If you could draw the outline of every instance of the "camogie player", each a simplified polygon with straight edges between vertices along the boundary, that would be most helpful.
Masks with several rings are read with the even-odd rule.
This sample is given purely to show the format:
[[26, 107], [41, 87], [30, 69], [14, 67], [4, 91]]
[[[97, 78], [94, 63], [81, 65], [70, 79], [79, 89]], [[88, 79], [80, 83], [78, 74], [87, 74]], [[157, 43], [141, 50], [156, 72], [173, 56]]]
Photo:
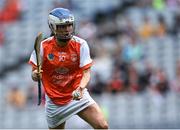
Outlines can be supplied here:
[[48, 23], [52, 33], [52, 36], [48, 38], [41, 42], [41, 49], [40, 53], [42, 61], [42, 69], [40, 73], [38, 73], [36, 63], [36, 58], [35, 51], [32, 52], [29, 62], [32, 66], [32, 80], [36, 81], [41, 78], [44, 88], [46, 97], [45, 110], [48, 126], [51, 129], [65, 129], [65, 124], [67, 119], [76, 114], [81, 118], [91, 125], [95, 129], [108, 129], [108, 125], [99, 106], [97, 104], [91, 97], [87, 91], [86, 87], [90, 79], [90, 68], [92, 64], [92, 59], [90, 58], [90, 54], [88, 45], [86, 41], [74, 35], [74, 17], [72, 13], [68, 9], [60, 8], [54, 8], [49, 14]]

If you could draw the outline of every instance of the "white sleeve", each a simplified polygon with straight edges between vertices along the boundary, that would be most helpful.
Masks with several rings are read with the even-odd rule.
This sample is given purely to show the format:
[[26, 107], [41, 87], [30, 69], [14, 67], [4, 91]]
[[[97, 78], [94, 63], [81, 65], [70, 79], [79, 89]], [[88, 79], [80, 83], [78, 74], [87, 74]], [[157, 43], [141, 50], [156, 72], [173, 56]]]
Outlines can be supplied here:
[[[29, 61], [36, 65], [37, 65], [36, 56], [35, 50], [33, 50], [32, 55], [31, 53], [30, 60]], [[42, 63], [43, 56], [43, 52], [42, 41], [41, 43], [40, 50], [41, 61]]]
[[88, 42], [83, 42], [85, 43], [81, 44], [80, 51], [80, 68], [81, 68], [93, 62], [92, 61], [92, 60], [90, 56], [90, 52], [89, 47], [87, 43]]

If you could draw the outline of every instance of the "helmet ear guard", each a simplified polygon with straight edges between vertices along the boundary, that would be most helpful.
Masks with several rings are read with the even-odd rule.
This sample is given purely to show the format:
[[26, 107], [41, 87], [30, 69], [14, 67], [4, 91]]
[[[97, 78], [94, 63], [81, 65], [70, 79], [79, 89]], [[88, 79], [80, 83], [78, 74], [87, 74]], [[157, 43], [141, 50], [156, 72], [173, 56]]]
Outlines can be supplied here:
[[54, 32], [53, 25], [50, 23], [48, 23], [50, 29], [53, 34]]

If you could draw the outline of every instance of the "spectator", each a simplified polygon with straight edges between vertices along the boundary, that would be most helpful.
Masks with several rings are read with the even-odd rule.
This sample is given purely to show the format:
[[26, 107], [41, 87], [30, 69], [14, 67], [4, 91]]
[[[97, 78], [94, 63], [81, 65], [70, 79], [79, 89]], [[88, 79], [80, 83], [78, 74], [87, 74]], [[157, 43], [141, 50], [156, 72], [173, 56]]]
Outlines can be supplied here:
[[180, 5], [180, 1], [178, 0], [166, 0], [166, 2], [167, 8], [168, 8], [172, 11], [174, 11], [172, 12], [178, 11]]
[[151, 79], [151, 83], [150, 84], [152, 89], [155, 93], [163, 96], [166, 95], [167, 91], [168, 93], [169, 87], [169, 82], [166, 74], [162, 69], [158, 69], [155, 73], [156, 74], [152, 75]]
[[109, 92], [114, 93], [120, 92], [124, 90], [124, 82], [121, 75], [121, 71], [117, 68], [113, 70], [115, 71], [113, 72], [111, 77], [112, 77], [109, 83], [109, 84], [108, 88]]
[[147, 39], [153, 36], [154, 34], [154, 27], [150, 20], [151, 19], [147, 16], [144, 16], [144, 21], [142, 22], [144, 22], [142, 26], [140, 27], [139, 34], [141, 38], [146, 40]]
[[[98, 48], [97, 51], [98, 52], [94, 60], [94, 64], [95, 64], [92, 68], [92, 72], [93, 70], [92, 74], [95, 73], [97, 73], [100, 77], [101, 81], [102, 81], [106, 84], [110, 77], [112, 72], [113, 62], [112, 60], [114, 59], [112, 58], [111, 57], [107, 52], [107, 50], [103, 47], [101, 45], [101, 48]], [[92, 79], [94, 78], [93, 76]]]
[[138, 77], [138, 72], [137, 71], [133, 65], [132, 63], [129, 68], [128, 75], [129, 75], [128, 79], [129, 77], [128, 81], [128, 85], [129, 91], [133, 93], [137, 93], [139, 91], [140, 87], [138, 82], [139, 78], [138, 80], [139, 75]]
[[11, 22], [12, 22], [20, 19], [21, 15], [21, 9], [19, 0], [6, 0], [3, 8], [2, 9], [1, 11], [0, 9], [0, 22], [6, 22], [4, 23]]
[[5, 38], [4, 34], [1, 30], [0, 32], [0, 47], [3, 45]]
[[[27, 95], [27, 104], [29, 105], [33, 105], [37, 104], [38, 94], [38, 90], [36, 86], [31, 86], [28, 88]], [[45, 94], [43, 90], [42, 93], [42, 101], [41, 105], [43, 106], [45, 103]]]
[[126, 22], [124, 26], [123, 24], [122, 30], [124, 34], [130, 37], [133, 37], [137, 35], [137, 33], [134, 26], [133, 25], [131, 20], [127, 17], [124, 18], [126, 18], [125, 21], [126, 19], [125, 23]]
[[152, 5], [154, 8], [155, 9], [161, 11], [163, 11], [165, 9], [166, 5], [165, 0], [152, 0]]
[[95, 80], [94, 84], [89, 87], [91, 92], [95, 94], [101, 94], [106, 90], [106, 86], [105, 82], [102, 81], [99, 74], [96, 73], [95, 76]]
[[155, 32], [156, 36], [160, 37], [164, 37], [167, 33], [167, 27], [164, 17], [161, 15], [159, 15], [158, 18], [158, 24], [155, 30]]
[[171, 32], [173, 34], [171, 35], [180, 36], [180, 21], [179, 23], [180, 19], [180, 13], [176, 13], [178, 14], [175, 14], [174, 19], [174, 21]]
[[7, 102], [14, 107], [21, 109], [25, 107], [26, 101], [26, 97], [24, 93], [17, 87], [14, 87], [8, 92], [7, 97]]
[[143, 57], [143, 49], [141, 44], [139, 43], [137, 42], [139, 42], [135, 36], [131, 37], [129, 37], [129, 38], [126, 44], [125, 43], [122, 49], [122, 58], [125, 62], [130, 63], [134, 61], [140, 61]]
[[151, 64], [152, 63], [146, 62], [145, 61], [145, 65], [144, 63], [145, 67], [143, 71], [142, 69], [139, 74], [139, 82], [138, 80], [139, 87], [139, 91], [142, 92], [146, 90], [147, 90], [148, 86], [149, 88], [150, 82], [150, 78], [154, 70], [154, 69]]

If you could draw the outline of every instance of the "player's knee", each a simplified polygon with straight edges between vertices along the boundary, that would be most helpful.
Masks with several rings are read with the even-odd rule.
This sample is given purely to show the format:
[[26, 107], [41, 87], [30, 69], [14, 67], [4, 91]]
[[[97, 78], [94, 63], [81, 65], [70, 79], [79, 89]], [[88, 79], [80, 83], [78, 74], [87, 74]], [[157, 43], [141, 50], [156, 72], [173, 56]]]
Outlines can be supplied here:
[[105, 121], [101, 121], [103, 122], [99, 122], [96, 127], [96, 129], [108, 129], [108, 123]]
[[108, 129], [108, 123], [106, 121], [102, 124], [101, 129]]

